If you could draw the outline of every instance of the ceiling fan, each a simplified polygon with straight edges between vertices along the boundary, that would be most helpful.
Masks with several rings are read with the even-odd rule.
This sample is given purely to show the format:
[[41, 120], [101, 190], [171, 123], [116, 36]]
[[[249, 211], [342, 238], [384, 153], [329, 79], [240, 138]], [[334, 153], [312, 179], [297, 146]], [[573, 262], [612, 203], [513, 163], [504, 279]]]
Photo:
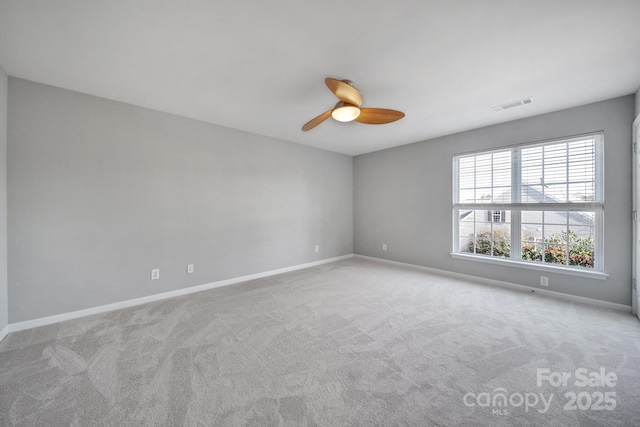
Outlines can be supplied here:
[[336, 120], [342, 122], [356, 121], [366, 124], [384, 124], [393, 122], [402, 118], [406, 115], [399, 111], [389, 109], [373, 108], [359, 108], [362, 104], [363, 100], [361, 93], [353, 86], [349, 80], [339, 80], [331, 78], [326, 78], [325, 82], [328, 87], [340, 101], [331, 109], [319, 115], [308, 122], [302, 128], [303, 131], [309, 131], [327, 119], [331, 116]]

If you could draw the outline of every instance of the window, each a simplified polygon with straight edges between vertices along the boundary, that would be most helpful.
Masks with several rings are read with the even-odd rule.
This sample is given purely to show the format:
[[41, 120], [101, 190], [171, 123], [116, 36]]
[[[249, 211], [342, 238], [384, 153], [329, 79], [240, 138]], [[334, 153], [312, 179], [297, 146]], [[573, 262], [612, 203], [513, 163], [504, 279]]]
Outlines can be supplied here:
[[488, 217], [490, 222], [498, 222], [502, 223], [505, 222], [506, 212], [507, 211], [501, 210], [492, 210], [488, 211]]
[[454, 156], [454, 253], [500, 258], [507, 260], [603, 271], [602, 241], [603, 207], [603, 133], [595, 133], [545, 142], [510, 147], [498, 150]]

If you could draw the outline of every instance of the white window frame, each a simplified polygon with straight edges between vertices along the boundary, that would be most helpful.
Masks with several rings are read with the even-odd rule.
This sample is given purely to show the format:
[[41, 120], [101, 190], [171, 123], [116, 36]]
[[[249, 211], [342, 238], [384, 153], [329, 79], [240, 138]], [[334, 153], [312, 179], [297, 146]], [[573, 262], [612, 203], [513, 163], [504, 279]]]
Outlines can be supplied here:
[[[609, 276], [604, 271], [604, 151], [604, 135], [602, 131], [529, 143], [507, 146], [494, 149], [463, 153], [453, 155], [453, 246], [452, 257], [462, 259], [522, 267], [529, 269], [560, 272], [579, 276], [605, 279]], [[590, 268], [524, 260], [520, 250], [512, 250], [509, 259], [489, 255], [461, 252], [459, 231], [460, 221], [459, 214], [460, 210], [476, 210], [499, 211], [511, 210], [511, 248], [521, 248], [521, 211], [586, 211], [595, 213], [595, 229], [594, 268]], [[523, 203], [520, 198], [521, 180], [520, 155], [522, 149], [533, 147], [560, 143], [586, 137], [595, 137], [595, 200], [582, 202], [551, 203]], [[511, 178], [511, 190], [512, 200], [508, 203], [461, 203], [457, 200], [459, 192], [459, 159], [469, 156], [504, 152], [510, 151], [512, 155]]]

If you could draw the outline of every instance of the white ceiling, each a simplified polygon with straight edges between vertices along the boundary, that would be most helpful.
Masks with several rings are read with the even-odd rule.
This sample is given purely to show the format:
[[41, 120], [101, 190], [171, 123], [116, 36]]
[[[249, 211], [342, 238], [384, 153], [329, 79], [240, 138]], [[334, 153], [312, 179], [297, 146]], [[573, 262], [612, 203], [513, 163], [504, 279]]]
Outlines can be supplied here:
[[[640, 85], [640, 0], [452, 0], [428, 1], [326, 0], [322, 1], [288, 0], [222, 1], [204, 0], [0, 0], [0, 64], [9, 75], [324, 149], [352, 155], [369, 152], [475, 128], [634, 93]], [[374, 126], [328, 120], [308, 133], [300, 129], [305, 122], [333, 106], [337, 100], [324, 84], [324, 77], [352, 80], [364, 96], [364, 106], [396, 109], [407, 113], [405, 118], [392, 124]], [[503, 112], [493, 112], [490, 107], [531, 96], [534, 103]]]

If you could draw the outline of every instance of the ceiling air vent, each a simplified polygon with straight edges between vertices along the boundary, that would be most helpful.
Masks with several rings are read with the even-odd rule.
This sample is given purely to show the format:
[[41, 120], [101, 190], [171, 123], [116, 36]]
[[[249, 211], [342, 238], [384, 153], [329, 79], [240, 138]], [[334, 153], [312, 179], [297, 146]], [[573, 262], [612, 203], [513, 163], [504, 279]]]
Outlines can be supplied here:
[[532, 103], [532, 97], [528, 97], [530, 98], [526, 98], [500, 105], [501, 106], [492, 107], [492, 110], [498, 112], [498, 111], [502, 111], [514, 108], [519, 106], [526, 105]]

